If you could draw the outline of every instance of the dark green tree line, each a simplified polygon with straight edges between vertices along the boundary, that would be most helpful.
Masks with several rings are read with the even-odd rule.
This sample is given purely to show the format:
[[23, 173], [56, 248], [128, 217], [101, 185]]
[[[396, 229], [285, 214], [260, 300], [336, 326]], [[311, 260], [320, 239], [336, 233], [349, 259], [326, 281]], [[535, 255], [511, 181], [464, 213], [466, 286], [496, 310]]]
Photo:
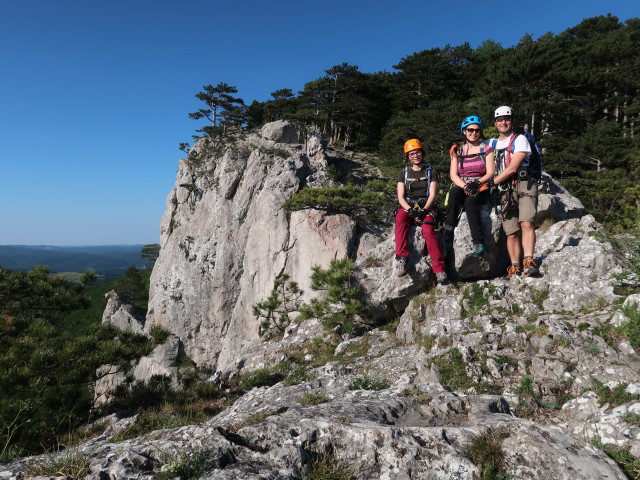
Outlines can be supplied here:
[[449, 144], [459, 139], [459, 123], [466, 115], [479, 114], [490, 126], [493, 110], [499, 105], [511, 105], [514, 110], [516, 131], [528, 130], [534, 134], [545, 154], [544, 169], [567, 186], [600, 220], [620, 229], [633, 227], [638, 221], [638, 189], [640, 133], [640, 54], [637, 47], [640, 43], [640, 19], [636, 18], [621, 22], [613, 15], [589, 18], [557, 35], [547, 33], [536, 39], [525, 33], [517, 45], [506, 48], [489, 38], [474, 49], [468, 44], [429, 49], [404, 56], [393, 68], [393, 72], [362, 73], [357, 66], [343, 63], [325, 70], [322, 76], [305, 84], [303, 90], [295, 94], [285, 87], [272, 93], [273, 100], [252, 103], [247, 109], [246, 125], [258, 127], [265, 122], [283, 118], [320, 131], [329, 144], [377, 152], [386, 166], [397, 169], [404, 140], [415, 136], [425, 142], [429, 160], [446, 178]]

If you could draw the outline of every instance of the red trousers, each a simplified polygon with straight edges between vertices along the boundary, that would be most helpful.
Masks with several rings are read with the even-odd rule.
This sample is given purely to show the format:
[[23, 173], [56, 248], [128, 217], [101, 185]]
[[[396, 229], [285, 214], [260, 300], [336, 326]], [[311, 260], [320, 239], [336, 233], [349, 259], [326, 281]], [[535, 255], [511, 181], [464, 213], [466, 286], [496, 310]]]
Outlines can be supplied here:
[[[407, 248], [408, 242], [408, 234], [410, 226], [415, 225], [415, 222], [404, 209], [399, 208], [396, 213], [395, 224], [395, 252], [397, 256], [404, 257], [408, 257], [409, 253]], [[424, 223], [421, 224], [422, 230], [422, 235], [426, 245], [426, 249], [432, 261], [432, 269], [434, 273], [444, 272], [444, 261], [437, 236], [434, 229], [434, 225]], [[426, 222], [434, 222], [433, 217], [429, 215], [423, 220]]]

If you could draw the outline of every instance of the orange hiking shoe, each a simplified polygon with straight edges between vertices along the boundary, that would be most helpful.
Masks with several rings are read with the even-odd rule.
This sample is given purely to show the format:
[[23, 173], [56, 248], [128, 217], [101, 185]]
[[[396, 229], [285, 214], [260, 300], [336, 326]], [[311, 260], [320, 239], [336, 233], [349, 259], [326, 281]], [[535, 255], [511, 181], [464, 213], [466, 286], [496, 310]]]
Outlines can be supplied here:
[[521, 269], [520, 265], [512, 265], [507, 268], [507, 273], [506, 278], [509, 279], [513, 276], [520, 276], [521, 274]]
[[523, 272], [525, 277], [535, 277], [539, 275], [539, 266], [537, 265], [532, 257], [525, 257], [523, 260]]

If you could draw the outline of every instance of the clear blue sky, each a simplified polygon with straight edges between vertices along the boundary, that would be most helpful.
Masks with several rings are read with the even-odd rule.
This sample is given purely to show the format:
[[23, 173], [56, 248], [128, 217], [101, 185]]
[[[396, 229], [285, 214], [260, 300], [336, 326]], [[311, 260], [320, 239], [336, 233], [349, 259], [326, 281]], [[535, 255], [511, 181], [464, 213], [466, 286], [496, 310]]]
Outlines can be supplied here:
[[271, 92], [281, 88], [302, 89], [304, 84], [323, 75], [324, 70], [343, 62], [358, 66], [362, 72], [390, 71], [401, 58], [421, 50], [469, 42], [473, 48], [489, 37], [506, 47], [514, 45], [527, 32], [536, 38], [549, 31], [557, 34], [588, 17], [610, 13], [623, 21], [640, 15], [637, 0], [584, 1], [566, 0], [524, 2], [387, 1], [328, 0], [317, 2], [294, 1], [98, 0], [1, 0], [0, 15], [0, 244], [95, 245], [153, 243], [159, 241], [159, 225], [167, 194], [173, 186], [179, 158], [183, 155], [177, 147], [204, 124], [188, 119], [187, 114], [203, 106], [194, 96], [205, 85], [222, 81], [236, 86], [245, 102], [269, 100]]

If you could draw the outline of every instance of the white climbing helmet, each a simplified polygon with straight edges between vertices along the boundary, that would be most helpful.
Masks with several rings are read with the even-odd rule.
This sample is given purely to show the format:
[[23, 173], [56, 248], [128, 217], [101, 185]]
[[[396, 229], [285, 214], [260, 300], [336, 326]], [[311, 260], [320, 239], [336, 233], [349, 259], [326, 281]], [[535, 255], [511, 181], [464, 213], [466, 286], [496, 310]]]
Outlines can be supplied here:
[[511, 107], [507, 106], [499, 106], [495, 111], [494, 118], [496, 119], [499, 117], [511, 117], [512, 115], [512, 111]]

